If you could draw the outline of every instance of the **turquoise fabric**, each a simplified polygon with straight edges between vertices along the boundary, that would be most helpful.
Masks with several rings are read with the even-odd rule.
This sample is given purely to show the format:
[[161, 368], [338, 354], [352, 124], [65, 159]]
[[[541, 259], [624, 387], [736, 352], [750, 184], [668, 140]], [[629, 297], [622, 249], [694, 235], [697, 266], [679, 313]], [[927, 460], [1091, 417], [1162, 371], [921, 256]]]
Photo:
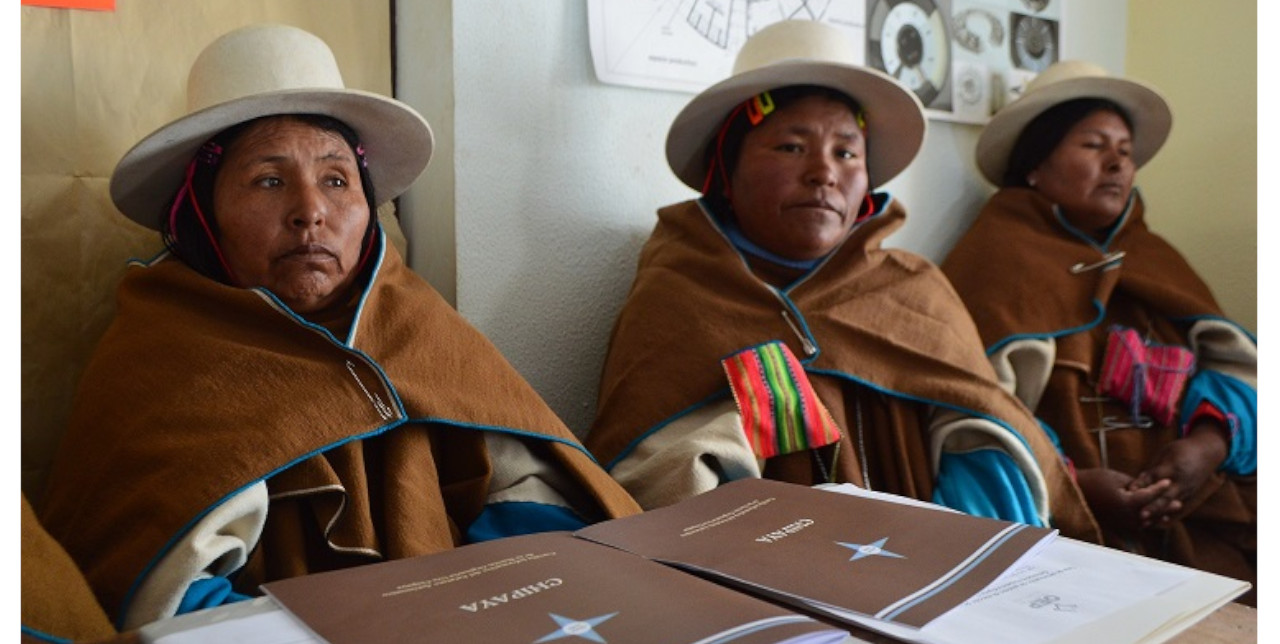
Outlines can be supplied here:
[[563, 507], [533, 502], [503, 502], [489, 504], [467, 530], [466, 539], [469, 544], [510, 536], [551, 531], [573, 531], [584, 527], [588, 524], [571, 510]]
[[1182, 404], [1180, 418], [1189, 418], [1202, 402], [1207, 402], [1226, 415], [1231, 425], [1231, 439], [1230, 452], [1220, 469], [1235, 475], [1250, 475], [1256, 473], [1257, 461], [1257, 442], [1256, 435], [1257, 413], [1257, 390], [1244, 382], [1220, 372], [1205, 370], [1197, 373], [1189, 384]]
[[250, 597], [233, 591], [230, 581], [224, 577], [213, 577], [196, 580], [188, 588], [181, 601], [176, 614], [180, 615], [189, 612], [250, 599]]
[[982, 449], [967, 452], [942, 454], [939, 473], [933, 497], [934, 502], [972, 515], [1000, 519], [1045, 528], [1038, 515], [1030, 489], [1022, 472], [1011, 457], [1003, 452], [991, 449]]

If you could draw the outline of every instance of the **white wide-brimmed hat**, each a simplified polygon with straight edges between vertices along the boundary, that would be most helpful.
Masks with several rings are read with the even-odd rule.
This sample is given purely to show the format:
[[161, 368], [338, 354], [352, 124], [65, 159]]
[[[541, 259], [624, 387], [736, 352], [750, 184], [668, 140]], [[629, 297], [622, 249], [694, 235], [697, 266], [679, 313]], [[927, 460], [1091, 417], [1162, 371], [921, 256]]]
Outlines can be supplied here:
[[1110, 100], [1124, 109], [1132, 123], [1132, 157], [1135, 167], [1141, 167], [1155, 155], [1167, 139], [1172, 126], [1172, 115], [1168, 103], [1157, 90], [1138, 81], [1109, 76], [1102, 67], [1086, 61], [1064, 60], [1052, 64], [1030, 82], [1022, 96], [997, 112], [983, 130], [976, 146], [977, 165], [987, 180], [996, 185], [1002, 185], [1010, 154], [1017, 140], [1027, 125], [1038, 116], [1056, 105], [1073, 99], [1096, 98]]
[[429, 124], [417, 111], [399, 101], [370, 92], [345, 88], [334, 54], [323, 40], [300, 28], [282, 25], [254, 25], [228, 32], [205, 48], [191, 67], [187, 85], [187, 114], [146, 136], [122, 157], [112, 174], [109, 194], [118, 208], [133, 221], [157, 230], [162, 215], [182, 183], [187, 164], [206, 141], [228, 127], [263, 116], [290, 114], [320, 114], [338, 119], [355, 130], [364, 148], [377, 200], [384, 203], [404, 192], [423, 171], [431, 157], [434, 139]]
[[702, 190], [707, 171], [706, 148], [724, 120], [736, 105], [762, 92], [792, 85], [817, 85], [840, 91], [857, 101], [865, 111], [867, 138], [867, 169], [873, 188], [890, 180], [910, 164], [922, 145], [926, 127], [922, 104], [915, 94], [884, 73], [855, 64], [856, 51], [850, 37], [839, 28], [822, 22], [805, 20], [785, 20], [768, 26], [753, 35], [739, 50], [731, 76], [699, 93], [676, 117], [670, 128], [666, 143], [666, 154], [669, 165], [682, 182], [695, 190]]

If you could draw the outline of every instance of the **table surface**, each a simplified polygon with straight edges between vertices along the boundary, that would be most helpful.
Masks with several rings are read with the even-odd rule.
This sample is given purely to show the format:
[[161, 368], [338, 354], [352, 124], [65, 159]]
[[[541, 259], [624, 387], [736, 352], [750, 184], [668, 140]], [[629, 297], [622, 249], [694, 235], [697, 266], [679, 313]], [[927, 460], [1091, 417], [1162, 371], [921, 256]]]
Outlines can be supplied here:
[[1257, 614], [1254, 608], [1238, 603], [1230, 602], [1187, 630], [1168, 641], [1173, 644], [1231, 644], [1257, 641]]

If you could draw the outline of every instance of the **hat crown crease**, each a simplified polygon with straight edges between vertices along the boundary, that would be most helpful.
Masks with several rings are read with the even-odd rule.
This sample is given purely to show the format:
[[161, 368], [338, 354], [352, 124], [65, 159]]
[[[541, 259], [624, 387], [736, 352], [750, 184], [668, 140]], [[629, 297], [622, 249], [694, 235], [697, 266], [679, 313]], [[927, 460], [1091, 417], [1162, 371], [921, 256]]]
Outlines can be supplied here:
[[1110, 74], [1100, 65], [1086, 60], [1062, 60], [1052, 64], [1029, 82], [1021, 96], [998, 111], [984, 127], [975, 147], [975, 155], [980, 172], [991, 183], [998, 186], [1002, 184], [1012, 149], [1026, 126], [1045, 112], [1057, 105], [1074, 99], [1093, 98], [1108, 100], [1117, 105], [1132, 121], [1133, 148], [1131, 154], [1135, 168], [1139, 169], [1155, 156], [1166, 141], [1172, 126], [1172, 113], [1168, 103], [1158, 90], [1135, 79]]
[[303, 113], [326, 115], [349, 126], [377, 161], [368, 168], [380, 204], [401, 195], [417, 178], [430, 160], [434, 141], [430, 126], [414, 108], [391, 97], [345, 87], [334, 53], [322, 38], [293, 26], [274, 24], [244, 26], [213, 40], [196, 58], [187, 77], [186, 95], [187, 113], [143, 137], [121, 158], [111, 175], [110, 197], [120, 211], [139, 224], [159, 231], [158, 213], [169, 208], [183, 178], [183, 171], [200, 145], [227, 128], [265, 116]]
[[907, 167], [920, 149], [927, 125], [923, 108], [915, 94], [885, 72], [864, 66], [858, 59], [858, 51], [847, 31], [833, 24], [815, 20], [794, 19], [772, 23], [751, 35], [736, 56], [733, 73], [727, 78], [701, 91], [683, 108], [667, 130], [666, 153], [668, 164], [684, 185], [701, 192], [707, 176], [706, 150], [713, 134], [736, 105], [766, 90], [796, 85], [814, 85], [833, 89], [857, 101], [869, 117], [867, 169], [872, 187], [883, 185]]
[[855, 65], [856, 55], [852, 42], [843, 32], [816, 21], [793, 20], [777, 23], [751, 37], [740, 50], [733, 69], [733, 75], [788, 61], [801, 61]]
[[190, 113], [234, 100], [255, 95], [302, 89], [345, 89], [335, 57], [326, 43], [314, 35], [299, 29], [282, 26], [266, 26], [232, 32], [214, 42], [198, 57], [189, 74], [187, 88], [187, 105]]
[[1067, 60], [1050, 67], [1043, 72], [1036, 75], [1028, 85], [1025, 94], [1029, 94], [1043, 88], [1051, 86], [1059, 82], [1080, 78], [1105, 78], [1109, 77], [1104, 68], [1093, 63], [1085, 61]]

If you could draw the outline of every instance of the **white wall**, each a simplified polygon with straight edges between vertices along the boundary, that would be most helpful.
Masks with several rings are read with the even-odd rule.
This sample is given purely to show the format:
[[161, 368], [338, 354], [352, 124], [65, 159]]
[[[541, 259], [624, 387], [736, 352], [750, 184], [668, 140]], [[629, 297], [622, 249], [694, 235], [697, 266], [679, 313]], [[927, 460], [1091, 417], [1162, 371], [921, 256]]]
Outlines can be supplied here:
[[[669, 122], [693, 95], [604, 85], [595, 78], [590, 59], [585, 1], [577, 0], [403, 0], [397, 3], [398, 91], [402, 98], [422, 109], [453, 157], [437, 158], [402, 207], [410, 229], [412, 265], [446, 293], [455, 292], [458, 311], [488, 336], [575, 432], [585, 432], [594, 412], [598, 378], [614, 317], [630, 285], [639, 248], [653, 227], [657, 207], [696, 196], [673, 176], [666, 164], [663, 147]], [[978, 176], [972, 157], [979, 127], [932, 121], [923, 149], [914, 164], [886, 187], [908, 206], [908, 224], [889, 242], [940, 261], [991, 190]], [[1123, 71], [1127, 0], [1072, 0], [1064, 10], [1063, 56], [1088, 57], [1116, 73]], [[456, 275], [440, 265], [442, 249], [451, 230], [455, 235]], [[441, 55], [440, 39], [452, 37], [452, 50]]]
[[452, 0], [413, 0], [396, 3], [394, 21], [396, 96], [419, 110], [432, 126], [435, 139], [432, 158], [427, 170], [409, 190], [399, 198], [402, 227], [409, 241], [409, 263], [415, 270], [428, 279], [449, 302], [456, 303], [455, 191], [454, 86]]

